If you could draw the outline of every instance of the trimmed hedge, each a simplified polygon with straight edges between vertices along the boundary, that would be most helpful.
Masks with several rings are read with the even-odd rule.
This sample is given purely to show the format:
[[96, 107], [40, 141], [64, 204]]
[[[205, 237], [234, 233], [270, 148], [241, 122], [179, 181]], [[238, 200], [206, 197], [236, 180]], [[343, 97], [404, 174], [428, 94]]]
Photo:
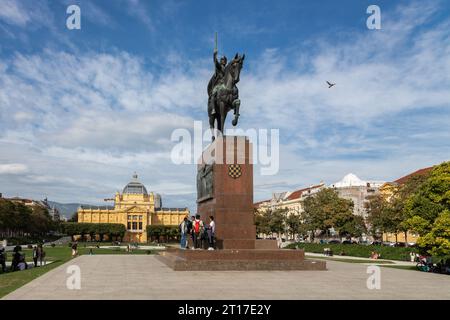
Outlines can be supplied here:
[[343, 251], [346, 256], [369, 258], [372, 252], [376, 252], [381, 254], [381, 259], [397, 260], [406, 261], [410, 261], [410, 252], [418, 252], [417, 248], [407, 247], [400, 247], [378, 246], [370, 245], [348, 244], [327, 244], [305, 243], [295, 243], [287, 246], [288, 249], [294, 249], [298, 246], [299, 249], [303, 249], [307, 252], [316, 253], [323, 253], [324, 248], [330, 248], [337, 257]]
[[170, 225], [148, 225], [146, 228], [148, 239], [156, 239], [160, 241], [162, 236], [166, 241], [170, 241], [172, 239], [176, 240], [180, 237], [179, 226], [175, 225], [176, 226]]
[[113, 236], [122, 238], [125, 234], [126, 230], [125, 226], [123, 224], [107, 223], [85, 223], [69, 222], [65, 222], [62, 226], [65, 233], [70, 236], [79, 235], [83, 236], [88, 234], [91, 235], [100, 235], [101, 239], [105, 235], [111, 238]]

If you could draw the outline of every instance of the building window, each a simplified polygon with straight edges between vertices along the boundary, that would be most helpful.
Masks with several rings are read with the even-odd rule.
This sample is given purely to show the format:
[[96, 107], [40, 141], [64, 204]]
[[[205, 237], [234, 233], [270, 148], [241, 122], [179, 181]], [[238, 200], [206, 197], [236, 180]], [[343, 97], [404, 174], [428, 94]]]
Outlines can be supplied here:
[[132, 222], [132, 230], [137, 230], [137, 222]]
[[139, 222], [139, 230], [142, 230], [142, 222]]
[[133, 215], [133, 220], [137, 220], [137, 216], [135, 215]]
[[142, 221], [142, 216], [139, 216], [139, 221]]
[[132, 229], [131, 228], [131, 222], [128, 222], [127, 227], [128, 230]]
[[131, 220], [131, 215], [128, 215], [127, 218], [129, 220]]

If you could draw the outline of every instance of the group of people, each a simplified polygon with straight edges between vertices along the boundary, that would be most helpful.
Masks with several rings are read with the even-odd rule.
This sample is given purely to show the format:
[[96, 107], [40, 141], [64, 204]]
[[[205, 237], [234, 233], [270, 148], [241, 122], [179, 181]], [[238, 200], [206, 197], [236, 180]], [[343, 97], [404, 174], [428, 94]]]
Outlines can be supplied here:
[[[11, 264], [10, 271], [19, 271], [27, 269], [31, 267], [36, 267], [41, 266], [46, 264], [45, 257], [45, 252], [43, 248], [42, 244], [34, 245], [32, 252], [33, 264], [29, 265], [26, 261], [25, 257], [25, 253], [22, 252], [22, 247], [18, 245], [18, 246], [14, 247], [13, 251]], [[4, 274], [7, 270], [6, 261], [7, 263], [7, 255], [6, 250], [3, 246], [0, 250], [0, 262], [1, 270]]]
[[179, 226], [179, 230], [181, 235], [180, 248], [183, 249], [189, 249], [189, 237], [192, 241], [192, 249], [204, 249], [206, 242], [208, 246], [208, 250], [215, 250], [215, 223], [213, 215], [209, 217], [209, 223], [207, 224], [202, 221], [199, 214], [195, 215], [196, 216], [191, 216], [191, 220], [186, 216]]
[[45, 265], [46, 263], [46, 262], [45, 258], [46, 254], [43, 248], [42, 244], [37, 245], [39, 246], [34, 246], [32, 251], [33, 257], [34, 267], [37, 267], [39, 261], [39, 266]]

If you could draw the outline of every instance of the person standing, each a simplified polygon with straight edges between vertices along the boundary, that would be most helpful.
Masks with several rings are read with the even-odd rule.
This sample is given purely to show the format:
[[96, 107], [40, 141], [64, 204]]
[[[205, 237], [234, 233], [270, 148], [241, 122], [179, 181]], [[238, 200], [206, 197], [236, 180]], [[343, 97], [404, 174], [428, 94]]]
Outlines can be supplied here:
[[201, 249], [202, 247], [202, 235], [204, 231], [204, 227], [203, 222], [200, 218], [200, 216], [198, 213], [195, 217], [194, 224], [193, 223], [194, 235], [194, 239], [195, 249]]
[[209, 217], [210, 221], [208, 231], [208, 239], [209, 245], [208, 250], [214, 250], [215, 244], [215, 224], [214, 217], [212, 216]]
[[0, 264], [2, 268], [2, 272], [5, 273], [6, 271], [6, 263], [7, 257], [5, 248], [0, 248]]
[[193, 216], [195, 215], [191, 216], [191, 231], [190, 233], [192, 241], [192, 249], [195, 249], [195, 241], [194, 228], [195, 220], [195, 216]]
[[38, 257], [38, 247], [36, 246], [33, 247], [32, 256], [34, 264], [34, 267], [37, 267]]
[[75, 242], [73, 243], [71, 249], [72, 247], [72, 257], [74, 257], [78, 254], [77, 249], [77, 242]]
[[188, 216], [185, 217], [186, 221], [186, 230], [187, 228], [186, 235], [186, 244], [185, 248], [188, 249], [189, 249], [189, 238], [192, 234], [193, 225], [191, 220], [188, 219]]
[[12, 271], [16, 271], [21, 258], [21, 246], [18, 245], [14, 247], [13, 251], [13, 255], [12, 262], [10, 270]]
[[188, 232], [188, 218], [184, 216], [184, 220], [180, 223], [179, 228], [181, 236], [180, 244], [180, 248], [184, 250], [185, 248], [186, 250], [186, 244]]
[[43, 246], [41, 243], [38, 247], [38, 254], [39, 266], [42, 266], [44, 262], [44, 265], [46, 265], [45, 256], [46, 254], [43, 248]]

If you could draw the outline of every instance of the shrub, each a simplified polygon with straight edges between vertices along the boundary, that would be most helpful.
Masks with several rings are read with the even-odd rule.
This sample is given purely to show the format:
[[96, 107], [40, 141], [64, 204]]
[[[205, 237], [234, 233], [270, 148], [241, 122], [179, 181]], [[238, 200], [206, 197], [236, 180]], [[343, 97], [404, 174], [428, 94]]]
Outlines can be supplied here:
[[416, 248], [408, 247], [397, 247], [365, 245], [351, 244], [353, 245], [341, 244], [326, 244], [304, 243], [294, 243], [287, 246], [288, 249], [294, 249], [297, 247], [306, 251], [304, 252], [319, 253], [323, 253], [324, 248], [330, 248], [336, 256], [343, 252], [344, 252], [346, 256], [351, 256], [358, 257], [369, 258], [372, 252], [376, 252], [381, 254], [381, 259], [399, 260], [406, 261], [410, 261], [410, 252], [418, 252]]

